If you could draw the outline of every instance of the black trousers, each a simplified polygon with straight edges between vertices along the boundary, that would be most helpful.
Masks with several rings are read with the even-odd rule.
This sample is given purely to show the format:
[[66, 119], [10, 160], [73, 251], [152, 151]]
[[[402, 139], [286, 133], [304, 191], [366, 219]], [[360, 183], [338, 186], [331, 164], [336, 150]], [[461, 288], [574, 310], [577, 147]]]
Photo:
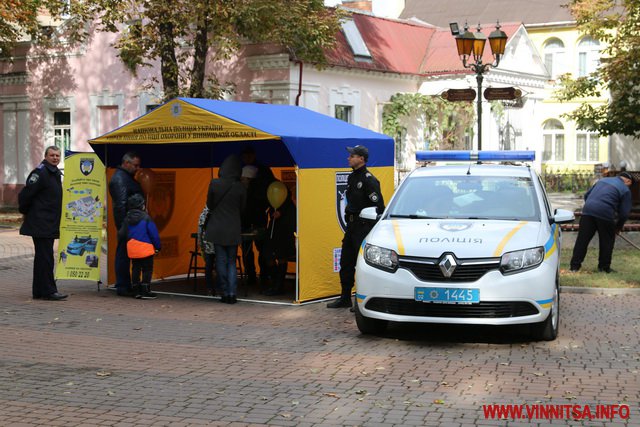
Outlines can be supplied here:
[[256, 276], [256, 271], [254, 251], [253, 247], [254, 241], [257, 252], [257, 259], [261, 278], [265, 278], [268, 276], [269, 266], [266, 260], [266, 257], [264, 253], [264, 246], [265, 240], [261, 239], [254, 240], [247, 240], [242, 242], [243, 260], [244, 272], [250, 280], [255, 280]]
[[39, 298], [46, 297], [57, 292], [57, 288], [54, 277], [54, 256], [53, 252], [54, 238], [46, 238], [32, 237], [35, 252], [34, 257], [33, 271], [32, 292], [33, 298]]
[[610, 268], [615, 241], [616, 233], [616, 223], [604, 220], [588, 215], [582, 215], [580, 219], [578, 235], [575, 244], [570, 264], [571, 269], [579, 270], [587, 253], [589, 243], [597, 231], [599, 240], [599, 252], [598, 269], [606, 269]]
[[374, 224], [357, 219], [348, 224], [342, 242], [340, 265], [341, 297], [343, 300], [350, 299], [355, 280], [355, 268], [358, 255], [360, 248], [364, 239], [371, 230]]
[[131, 275], [132, 283], [136, 285], [141, 284], [150, 284], [152, 278], [153, 268], [153, 255], [145, 258], [132, 259], [132, 271]]

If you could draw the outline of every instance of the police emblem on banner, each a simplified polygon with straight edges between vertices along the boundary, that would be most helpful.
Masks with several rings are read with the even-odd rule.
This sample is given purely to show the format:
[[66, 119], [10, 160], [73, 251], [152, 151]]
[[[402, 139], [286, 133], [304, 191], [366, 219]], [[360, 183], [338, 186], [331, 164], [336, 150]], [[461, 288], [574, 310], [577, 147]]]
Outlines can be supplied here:
[[79, 164], [81, 173], [86, 176], [88, 176], [93, 171], [94, 165], [94, 159], [90, 158], [81, 158]]
[[176, 173], [173, 171], [153, 171], [153, 177], [147, 184], [148, 188], [147, 199], [147, 209], [149, 214], [153, 219], [156, 224], [158, 231], [162, 231], [170, 221], [174, 209], [175, 201], [175, 193]]
[[336, 212], [339, 225], [343, 232], [346, 230], [345, 211], [347, 203], [346, 194], [348, 178], [351, 172], [336, 172], [335, 189], [336, 187]]
[[174, 102], [171, 106], [171, 114], [175, 117], [176, 117], [180, 116], [182, 112], [182, 108], [179, 102]]

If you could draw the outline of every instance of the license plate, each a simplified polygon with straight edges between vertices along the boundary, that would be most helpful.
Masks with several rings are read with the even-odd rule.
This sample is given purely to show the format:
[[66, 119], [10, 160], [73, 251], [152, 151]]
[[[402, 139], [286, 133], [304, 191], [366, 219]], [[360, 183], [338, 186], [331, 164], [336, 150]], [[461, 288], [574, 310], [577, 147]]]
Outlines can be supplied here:
[[480, 294], [479, 289], [446, 288], [433, 288], [419, 287], [414, 290], [415, 296], [415, 300], [421, 302], [441, 303], [450, 304], [465, 304], [480, 303]]

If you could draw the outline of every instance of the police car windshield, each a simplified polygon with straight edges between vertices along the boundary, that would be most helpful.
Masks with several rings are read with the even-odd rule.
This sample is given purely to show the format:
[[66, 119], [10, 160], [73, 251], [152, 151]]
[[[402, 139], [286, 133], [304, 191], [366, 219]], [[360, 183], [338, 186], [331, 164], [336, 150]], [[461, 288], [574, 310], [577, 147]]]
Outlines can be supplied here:
[[498, 176], [446, 176], [415, 177], [405, 181], [389, 208], [388, 217], [417, 219], [426, 218], [442, 218], [529, 221], [539, 221], [540, 212], [534, 187], [530, 177]]

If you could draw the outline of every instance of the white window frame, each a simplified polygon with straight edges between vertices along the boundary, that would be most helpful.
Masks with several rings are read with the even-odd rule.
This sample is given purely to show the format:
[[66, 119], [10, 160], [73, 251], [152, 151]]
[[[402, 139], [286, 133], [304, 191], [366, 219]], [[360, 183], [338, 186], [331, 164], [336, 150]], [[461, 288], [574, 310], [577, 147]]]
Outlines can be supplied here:
[[564, 43], [558, 38], [554, 37], [545, 42], [543, 50], [544, 64], [548, 71], [551, 79], [555, 80], [558, 76], [567, 72], [566, 61], [566, 49]]
[[[349, 105], [335, 104], [334, 107], [334, 117], [340, 120], [342, 120], [348, 123], [352, 123], [353, 117], [353, 106]], [[342, 116], [338, 114], [338, 110], [342, 110], [345, 113], [346, 117], [342, 117]]]
[[[566, 147], [565, 140], [566, 142], [564, 125], [557, 119], [549, 119], [543, 123], [542, 132], [543, 139], [542, 148], [542, 163], [553, 162], [565, 162]], [[559, 151], [561, 151], [562, 157], [559, 157]]]
[[[579, 131], [576, 135], [576, 162], [587, 163], [598, 163], [600, 158], [599, 156], [600, 148], [600, 135], [594, 132]], [[584, 143], [584, 159], [579, 158], [580, 148]], [[580, 141], [580, 137], [584, 137], [584, 142]]]
[[580, 40], [577, 48], [578, 54], [577, 63], [578, 69], [576, 74], [580, 77], [584, 77], [597, 70], [600, 64], [600, 56], [601, 46], [598, 40], [589, 37], [585, 37]]

